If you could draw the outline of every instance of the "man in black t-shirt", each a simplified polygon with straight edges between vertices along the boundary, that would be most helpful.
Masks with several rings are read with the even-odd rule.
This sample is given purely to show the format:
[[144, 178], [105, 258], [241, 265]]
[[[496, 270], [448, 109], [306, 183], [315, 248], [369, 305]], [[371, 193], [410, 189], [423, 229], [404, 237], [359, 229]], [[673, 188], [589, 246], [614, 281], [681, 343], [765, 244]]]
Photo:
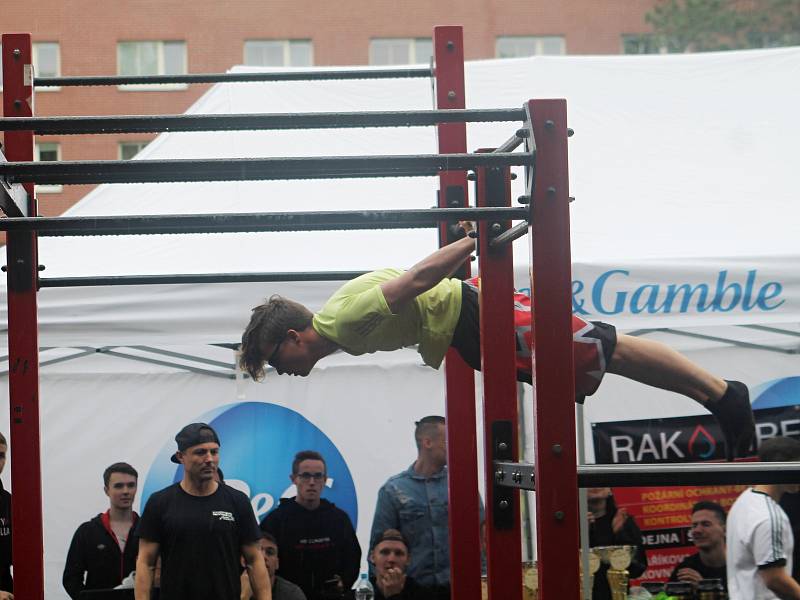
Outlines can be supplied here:
[[726, 591], [727, 585], [725, 531], [726, 514], [721, 505], [710, 501], [702, 501], [695, 504], [692, 509], [691, 522], [691, 530], [692, 540], [698, 552], [688, 556], [676, 566], [670, 577], [670, 581], [678, 581], [689, 582], [696, 588], [701, 579], [721, 579]]
[[242, 493], [216, 480], [220, 443], [216, 432], [205, 423], [193, 423], [183, 428], [176, 436], [178, 451], [171, 457], [172, 461], [183, 465], [183, 480], [153, 494], [148, 500], [139, 523], [138, 532], [140, 543], [136, 572], [135, 591], [136, 600], [150, 600], [157, 558], [161, 557], [160, 596], [161, 600], [240, 600], [240, 557], [244, 557], [256, 600], [268, 600], [266, 568], [260, 553], [259, 542], [260, 534], [249, 499]]

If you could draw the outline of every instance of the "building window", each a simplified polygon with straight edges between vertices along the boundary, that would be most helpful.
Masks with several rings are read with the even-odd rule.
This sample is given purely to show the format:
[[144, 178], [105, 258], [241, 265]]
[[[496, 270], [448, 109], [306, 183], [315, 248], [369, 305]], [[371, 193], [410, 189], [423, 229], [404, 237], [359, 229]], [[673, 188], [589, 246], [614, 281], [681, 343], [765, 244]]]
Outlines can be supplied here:
[[36, 76], [45, 77], [58, 77], [60, 74], [60, 57], [59, 44], [56, 42], [37, 42], [32, 44], [34, 70]]
[[[34, 160], [39, 162], [52, 161], [57, 161], [61, 160], [60, 144], [56, 143], [49, 143], [39, 142], [35, 144]], [[59, 193], [63, 191], [63, 186], [55, 184], [49, 184], [45, 185], [35, 185], [35, 194], [44, 193]]]
[[666, 52], [666, 48], [662, 49], [657, 43], [655, 36], [651, 34], [622, 34], [622, 50], [623, 54], [652, 54]]
[[[58, 42], [34, 42], [32, 45], [32, 51], [35, 77], [56, 77], [60, 76], [60, 50]], [[58, 91], [60, 87], [39, 87], [36, 91]], [[0, 91], [3, 86], [2, 75], [2, 61], [0, 61]], [[0, 43], [0, 56], [2, 56], [2, 46]]]
[[133, 158], [142, 150], [147, 146], [149, 142], [144, 141], [140, 142], [119, 142], [119, 160], [129, 160]]
[[276, 67], [287, 66], [304, 67], [313, 65], [313, 46], [311, 40], [245, 40], [244, 45], [244, 64], [250, 66], [261, 66]]
[[431, 38], [375, 38], [370, 40], [369, 61], [370, 65], [396, 65], [429, 63], [433, 54], [433, 46]]
[[[117, 71], [120, 76], [177, 75], [187, 74], [187, 60], [186, 43], [182, 41], [130, 41], [117, 43]], [[176, 89], [185, 89], [187, 84], [164, 84], [158, 85], [144, 84], [118, 86], [122, 89], [133, 90], [151, 89], [155, 90]]]
[[562, 55], [566, 53], [565, 40], [563, 36], [501, 36], [496, 38], [496, 49], [495, 54], [497, 58], [505, 58], [524, 57], [538, 55]]

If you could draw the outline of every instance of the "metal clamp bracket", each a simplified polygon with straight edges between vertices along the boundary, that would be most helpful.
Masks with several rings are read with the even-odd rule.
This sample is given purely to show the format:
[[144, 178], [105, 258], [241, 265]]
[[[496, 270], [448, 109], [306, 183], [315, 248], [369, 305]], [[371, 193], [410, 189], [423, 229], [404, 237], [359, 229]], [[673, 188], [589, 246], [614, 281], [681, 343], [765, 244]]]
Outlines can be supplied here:
[[[502, 479], [497, 472], [492, 485], [492, 506], [493, 524], [496, 529], [512, 529], [514, 525], [514, 504], [517, 500], [517, 492], [512, 488], [502, 485]], [[492, 421], [491, 427], [492, 437], [492, 455], [493, 461], [512, 461], [513, 428], [511, 421], [505, 420]]]

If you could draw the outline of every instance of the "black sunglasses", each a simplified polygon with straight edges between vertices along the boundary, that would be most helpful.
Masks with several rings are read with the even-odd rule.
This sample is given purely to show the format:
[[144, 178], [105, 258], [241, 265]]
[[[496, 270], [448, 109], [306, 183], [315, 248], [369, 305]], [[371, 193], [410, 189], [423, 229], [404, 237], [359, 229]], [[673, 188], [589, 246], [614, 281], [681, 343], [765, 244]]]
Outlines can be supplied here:
[[275, 361], [280, 350], [282, 344], [286, 339], [285, 335], [277, 344], [268, 359], [267, 364], [274, 368], [277, 368]]

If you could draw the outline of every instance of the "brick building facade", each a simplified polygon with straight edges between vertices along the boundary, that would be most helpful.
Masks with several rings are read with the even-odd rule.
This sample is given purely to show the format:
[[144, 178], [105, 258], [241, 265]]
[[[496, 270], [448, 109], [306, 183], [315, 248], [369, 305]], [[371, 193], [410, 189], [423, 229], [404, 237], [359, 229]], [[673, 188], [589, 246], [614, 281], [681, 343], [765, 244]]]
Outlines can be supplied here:
[[[285, 65], [350, 65], [428, 62], [432, 27], [439, 24], [463, 24], [467, 60], [539, 53], [616, 54], [626, 51], [625, 37], [647, 32], [645, 16], [657, 0], [458, 0], [403, 0], [346, 0], [336, 3], [313, 0], [114, 0], [83, 0], [74, 3], [61, 0], [34, 0], [23, 3], [5, 3], [0, 24], [3, 33], [30, 32], [34, 39], [37, 75], [88, 75], [223, 72], [236, 64]], [[204, 85], [122, 89], [112, 87], [37, 89], [36, 115], [168, 114], [184, 112], [208, 87]], [[127, 159], [153, 136], [143, 135], [37, 137], [37, 154], [42, 160]], [[41, 214], [58, 215], [86, 193], [92, 186], [70, 186], [37, 190]]]

